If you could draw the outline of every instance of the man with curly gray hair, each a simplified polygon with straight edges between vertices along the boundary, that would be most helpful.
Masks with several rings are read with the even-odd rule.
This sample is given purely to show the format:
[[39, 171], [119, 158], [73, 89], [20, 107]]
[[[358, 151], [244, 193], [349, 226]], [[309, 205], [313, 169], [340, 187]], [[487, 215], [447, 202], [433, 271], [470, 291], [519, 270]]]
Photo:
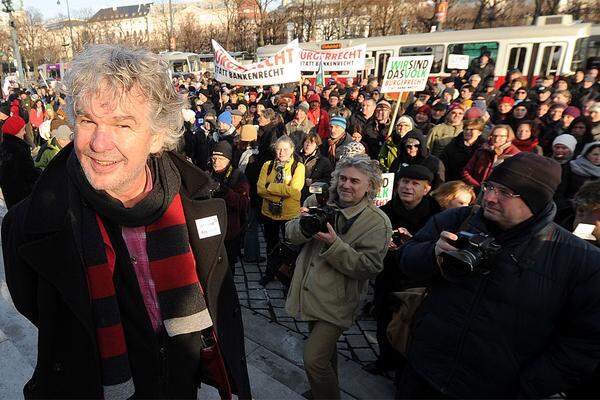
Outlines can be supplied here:
[[339, 160], [333, 175], [327, 207], [331, 216], [326, 224], [315, 231], [315, 224], [305, 223], [310, 219], [309, 215], [319, 213], [307, 208], [318, 204], [314, 195], [306, 199], [301, 216], [288, 222], [286, 226], [286, 238], [296, 245], [303, 245], [297, 261], [286, 303], [286, 311], [296, 318], [309, 321], [310, 334], [304, 350], [304, 365], [314, 399], [340, 399], [340, 393], [337, 375], [336, 343], [340, 335], [354, 323], [361, 299], [365, 295], [369, 279], [375, 277], [383, 268], [383, 262], [392, 234], [391, 224], [387, 216], [378, 208], [374, 206], [373, 201], [382, 183], [381, 170], [377, 161], [372, 160], [366, 155], [358, 155]]
[[225, 252], [226, 208], [223, 200], [210, 198], [211, 179], [173, 151], [181, 141], [183, 101], [170, 82], [167, 62], [149, 51], [111, 45], [94, 45], [75, 56], [64, 82], [68, 117], [74, 129], [74, 141], [53, 158], [30, 196], [9, 211], [2, 224], [2, 241], [8, 287], [17, 309], [39, 329], [38, 360], [34, 377], [24, 386], [25, 397], [94, 398], [114, 399], [143, 398], [195, 398], [202, 381], [218, 388], [221, 398], [251, 398], [244, 349], [244, 338], [239, 303]]

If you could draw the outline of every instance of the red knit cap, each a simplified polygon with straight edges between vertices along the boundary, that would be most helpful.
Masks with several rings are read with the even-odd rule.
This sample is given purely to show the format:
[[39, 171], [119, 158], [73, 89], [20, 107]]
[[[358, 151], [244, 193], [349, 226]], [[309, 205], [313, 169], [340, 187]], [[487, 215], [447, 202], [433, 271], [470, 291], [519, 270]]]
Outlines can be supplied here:
[[421, 113], [431, 116], [432, 111], [432, 107], [430, 105], [426, 104], [418, 108], [417, 113]]
[[317, 94], [313, 94], [308, 98], [308, 102], [310, 103], [312, 102], [316, 102], [320, 103], [321, 101], [321, 99], [319, 95]]
[[4, 124], [2, 126], [2, 133], [11, 135], [15, 135], [19, 133], [26, 123], [23, 118], [17, 115], [13, 115], [5, 120]]
[[503, 103], [507, 103], [511, 105], [512, 106], [514, 105], [515, 101], [513, 98], [507, 96], [503, 96], [505, 97], [502, 97], [499, 103], [499, 104]]

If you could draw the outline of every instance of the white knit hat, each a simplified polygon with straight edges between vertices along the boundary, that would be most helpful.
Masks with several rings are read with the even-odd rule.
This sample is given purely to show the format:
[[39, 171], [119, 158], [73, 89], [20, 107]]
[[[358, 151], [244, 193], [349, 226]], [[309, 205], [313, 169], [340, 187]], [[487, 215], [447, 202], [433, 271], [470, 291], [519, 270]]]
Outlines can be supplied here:
[[557, 144], [561, 144], [565, 146], [570, 149], [572, 154], [574, 152], [577, 144], [577, 141], [575, 137], [570, 134], [561, 134], [555, 138], [552, 144], [552, 146], [556, 145]]

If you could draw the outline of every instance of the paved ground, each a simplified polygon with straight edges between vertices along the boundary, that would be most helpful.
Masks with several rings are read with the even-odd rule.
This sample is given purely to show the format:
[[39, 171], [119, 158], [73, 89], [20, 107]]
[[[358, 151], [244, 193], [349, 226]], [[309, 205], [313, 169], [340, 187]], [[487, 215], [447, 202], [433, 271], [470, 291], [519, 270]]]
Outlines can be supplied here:
[[[309, 388], [302, 366], [302, 350], [307, 334], [307, 324], [288, 317], [283, 308], [285, 296], [282, 286], [277, 282], [270, 283], [266, 289], [261, 287], [258, 282], [264, 271], [264, 265], [237, 263], [235, 274], [235, 280], [243, 310], [248, 365], [253, 394], [256, 399], [302, 399], [301, 394]], [[13, 306], [5, 283], [3, 262], [0, 263], [0, 400], [22, 398], [21, 388], [32, 373], [36, 358], [36, 330], [31, 324], [17, 313]], [[343, 399], [393, 399], [393, 390], [391, 380], [366, 374], [360, 367], [365, 363], [374, 359], [377, 349], [375, 337], [375, 322], [369, 316], [359, 317], [357, 324], [347, 331], [338, 343], [339, 359], [339, 376]], [[203, 387], [199, 394], [200, 399], [218, 399], [216, 392], [209, 387]], [[0, 218], [6, 213], [5, 208], [0, 203]], [[260, 242], [264, 255], [264, 242]]]

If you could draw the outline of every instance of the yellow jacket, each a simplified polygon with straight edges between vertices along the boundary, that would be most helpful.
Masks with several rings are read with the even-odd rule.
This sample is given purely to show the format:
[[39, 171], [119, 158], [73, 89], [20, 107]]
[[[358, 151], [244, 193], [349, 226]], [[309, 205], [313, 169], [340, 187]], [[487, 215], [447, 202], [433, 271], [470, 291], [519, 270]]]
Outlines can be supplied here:
[[[298, 162], [293, 176], [291, 170], [294, 159], [293, 156], [284, 166], [284, 183], [274, 183], [277, 173], [274, 166], [268, 176], [267, 171], [272, 161], [265, 162], [262, 167], [257, 185], [257, 192], [259, 196], [263, 198], [262, 206], [261, 210], [262, 214], [274, 220], [289, 220], [299, 215], [300, 206], [301, 192], [305, 182], [305, 167], [302, 163]], [[283, 209], [281, 215], [273, 215], [269, 210], [269, 202], [278, 202], [283, 201]]]

